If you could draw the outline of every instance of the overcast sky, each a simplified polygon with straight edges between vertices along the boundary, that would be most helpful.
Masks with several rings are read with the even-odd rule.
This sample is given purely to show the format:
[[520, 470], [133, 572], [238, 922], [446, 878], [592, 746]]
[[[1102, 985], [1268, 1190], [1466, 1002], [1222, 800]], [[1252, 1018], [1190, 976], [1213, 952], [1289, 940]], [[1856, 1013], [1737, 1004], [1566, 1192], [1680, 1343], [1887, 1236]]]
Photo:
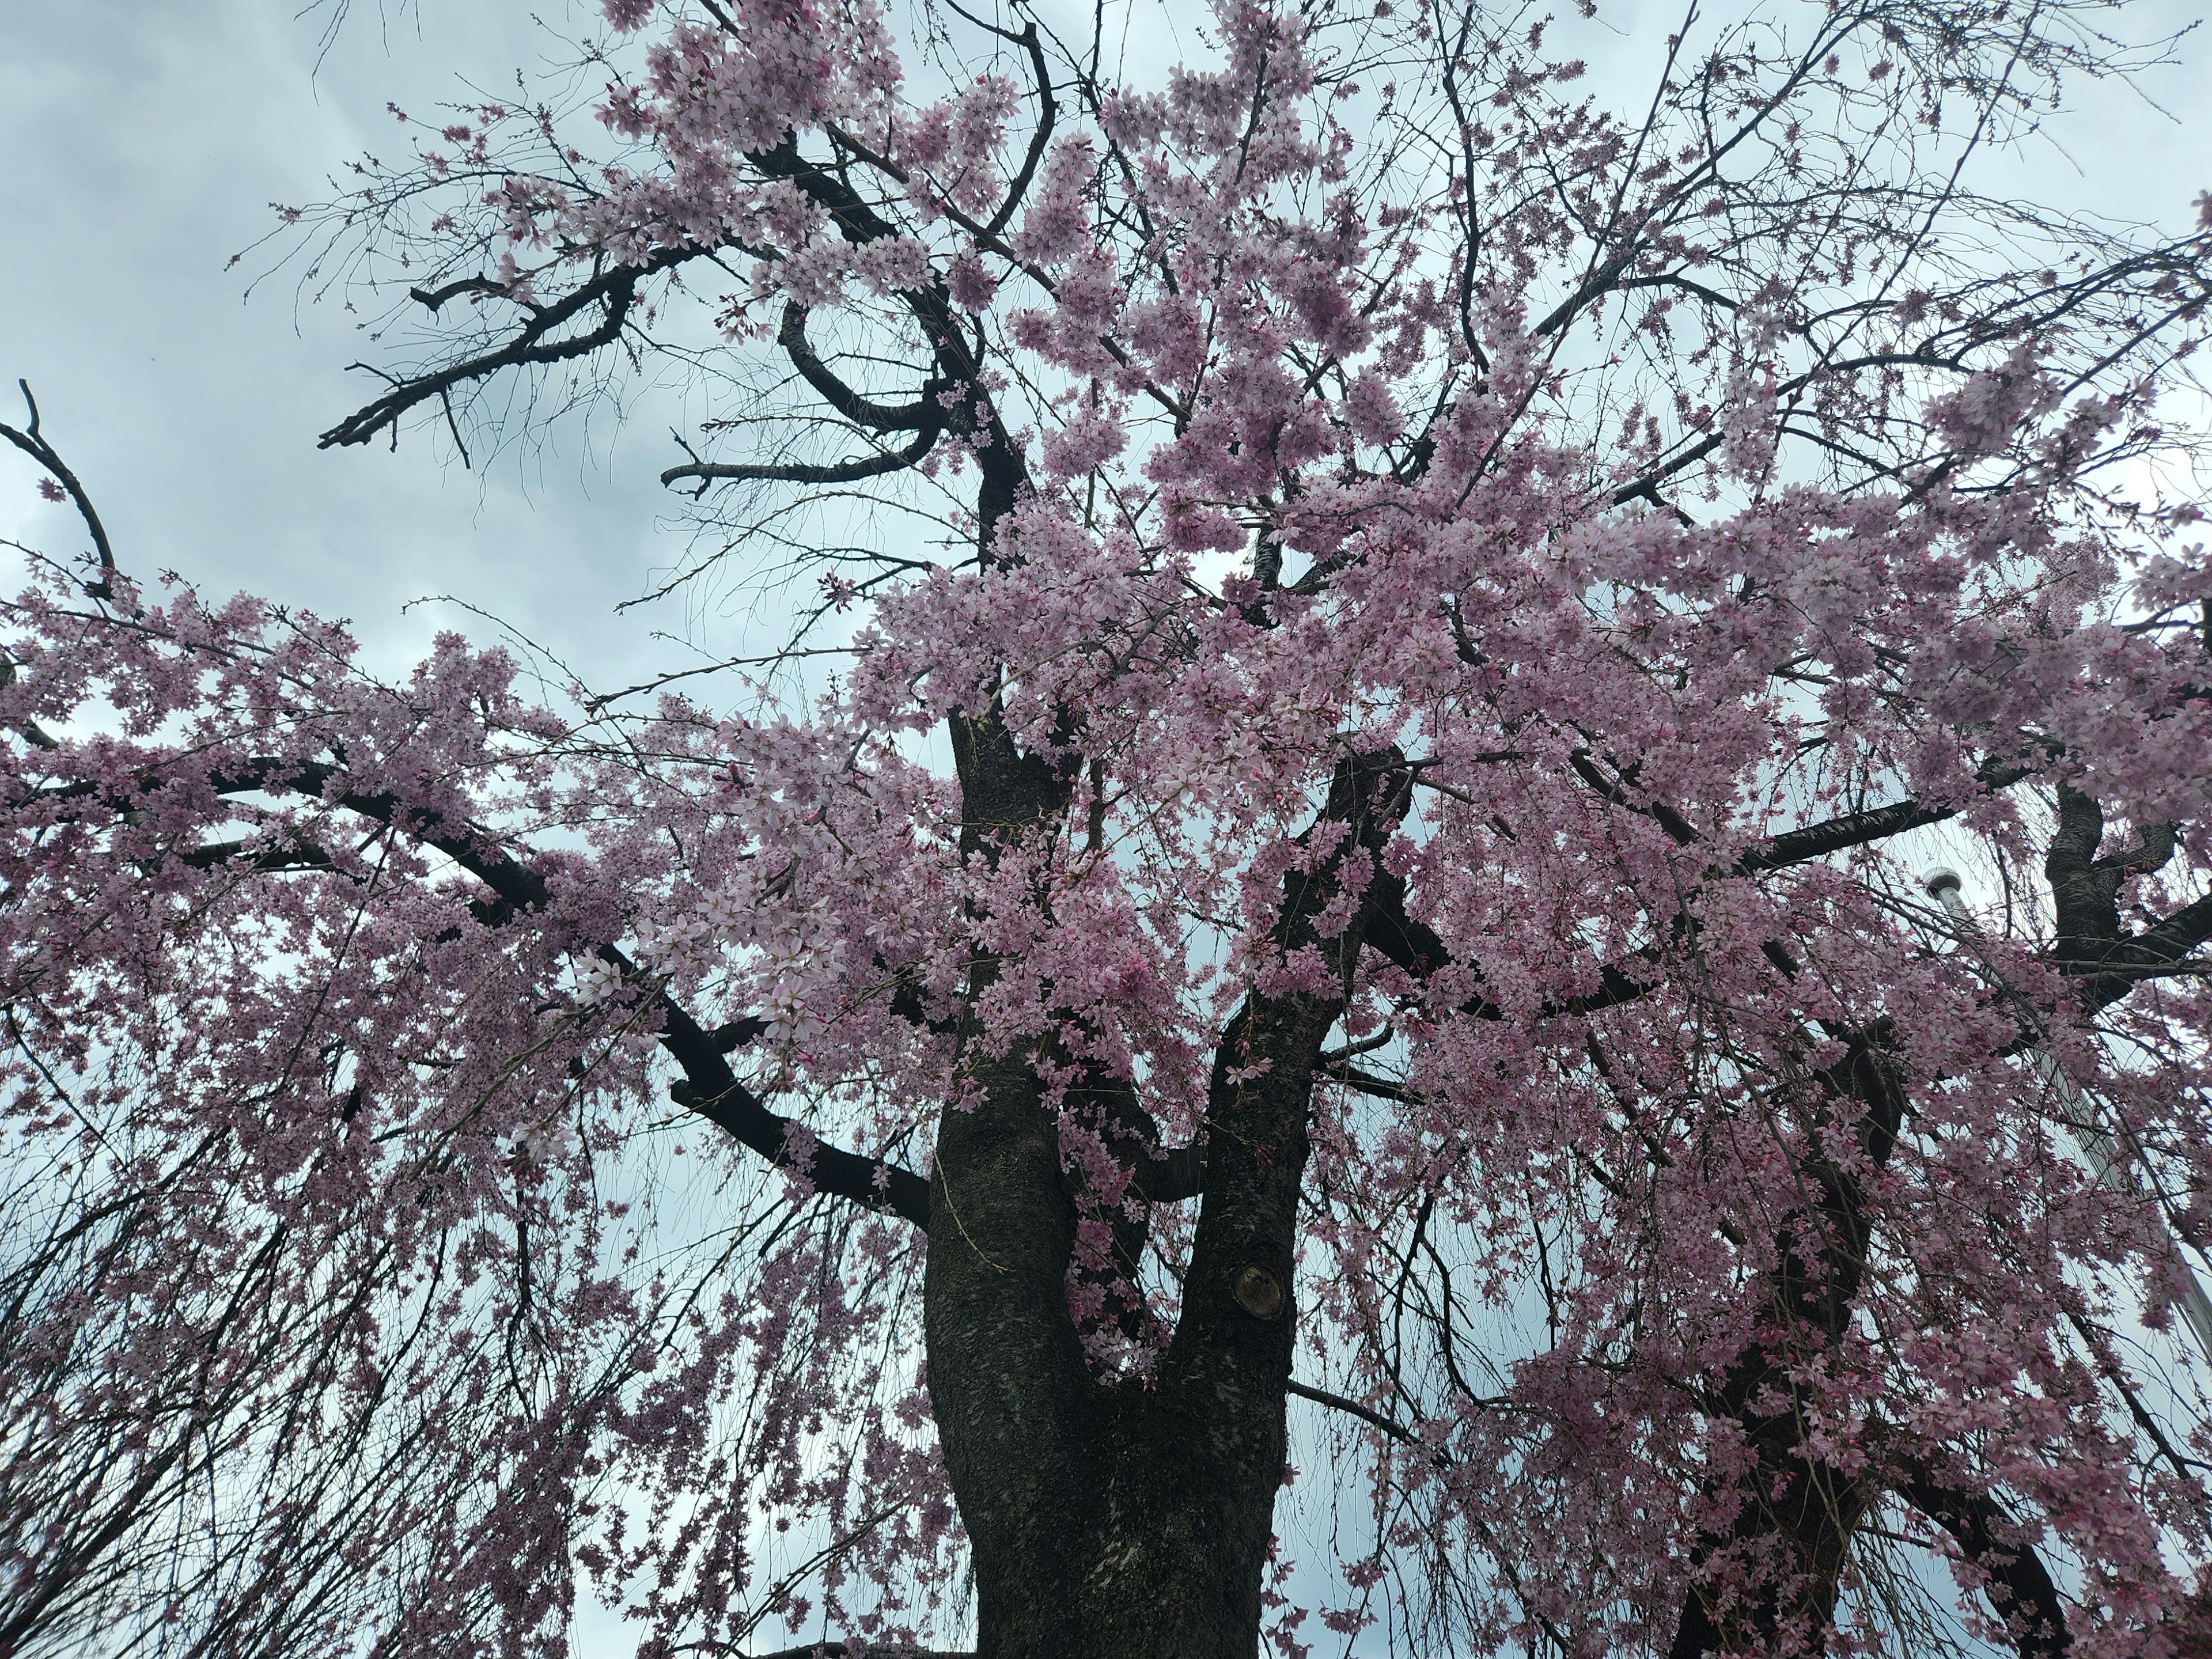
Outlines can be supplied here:
[[[313, 436], [369, 395], [370, 380], [342, 367], [374, 353], [340, 311], [301, 306], [288, 275], [243, 295], [257, 261], [226, 270], [230, 257], [269, 231], [271, 204], [325, 197], [325, 178], [366, 147], [394, 148], [386, 99], [421, 107], [453, 94], [456, 65], [496, 83], [543, 48], [525, 5], [429, 3], [382, 29], [372, 0], [359, 4], [336, 49], [316, 68], [322, 18], [277, 0], [0, 0], [0, 378], [15, 424], [22, 419], [11, 382], [24, 376], [39, 397], [48, 434], [94, 493], [125, 567], [143, 574], [167, 566], [218, 592], [242, 586], [356, 621], [373, 662], [392, 670], [415, 658], [432, 629], [474, 623], [455, 612], [398, 614], [406, 599], [450, 592], [495, 611], [548, 642], [620, 672], [610, 655], [643, 658], [649, 627], [681, 624], [669, 615], [610, 629], [609, 609], [681, 548], [656, 527], [665, 421], [590, 455], [557, 448], [526, 471], [512, 460], [473, 473], [440, 461], [429, 441], [319, 453]], [[37, 501], [27, 466], [0, 465], [0, 532], [63, 553], [82, 544], [64, 513]]]
[[[720, 651], [741, 649], [734, 622], [690, 623], [676, 606], [611, 623], [610, 610], [683, 551], [654, 474], [669, 460], [665, 417], [654, 410], [596, 452], [558, 444], [527, 470], [510, 459], [473, 472], [443, 461], [426, 435], [404, 436], [400, 447], [317, 452], [313, 435], [365, 398], [368, 380], [342, 368], [366, 349], [342, 312], [301, 307], [283, 276], [243, 297], [253, 265], [225, 266], [270, 228], [270, 203], [309, 201], [362, 148], [392, 146], [387, 99], [420, 109], [457, 93], [455, 70], [496, 85], [544, 50], [524, 0], [430, 0], [383, 27], [368, 0], [318, 70], [324, 14], [296, 17], [285, 0], [0, 0], [0, 389], [23, 375], [40, 394], [47, 430], [95, 495], [125, 567], [143, 574], [171, 567], [218, 593], [242, 587], [355, 620], [374, 666], [400, 672], [437, 626], [489, 636], [488, 625], [447, 608], [400, 612], [416, 596], [449, 592], [502, 616], [613, 685], [669, 657], [649, 631], [698, 626]], [[2212, 187], [2212, 48], [2195, 46], [2184, 67], [2150, 76], [2146, 89], [2182, 122], [2124, 93], [2093, 90], [2062, 133], [2071, 158], [2047, 147], [2004, 171], [2002, 187], [2053, 204], [2184, 226], [2195, 193]], [[1593, 63], [1595, 85], [1648, 94], [1651, 40], [1680, 9], [1601, 0], [1619, 45]], [[69, 515], [37, 500], [29, 468], [0, 456], [0, 532], [65, 554], [82, 544]], [[2142, 37], [2185, 25], [2197, 0], [2143, 0], [2119, 16], [2120, 31]], [[594, 1620], [582, 1651], [612, 1650]], [[563, 0], [539, 7], [558, 22]]]
[[[342, 368], [367, 348], [342, 312], [301, 305], [284, 276], [243, 296], [254, 262], [227, 270], [228, 258], [269, 230], [271, 204], [319, 198], [327, 175], [367, 147], [394, 148], [387, 99], [420, 109], [457, 93], [456, 72], [495, 86], [543, 54], [546, 40], [520, 0], [425, 0], [417, 7], [358, 0], [343, 37], [317, 68], [326, 10], [296, 16], [286, 0], [0, 0], [0, 389], [21, 374], [40, 395], [49, 432], [96, 495], [123, 559], [137, 571], [173, 567], [215, 590], [242, 586], [356, 620], [374, 663], [392, 670], [413, 658], [431, 628], [472, 623], [453, 612], [398, 614], [406, 599], [450, 592], [496, 611], [557, 648], [602, 666], [599, 684], [655, 656], [647, 630], [686, 626], [673, 610], [611, 625], [609, 611], [682, 550], [654, 475], [669, 459], [665, 416], [655, 410], [593, 453], [574, 441], [556, 446], [526, 470], [510, 459], [471, 473], [441, 460], [428, 434], [403, 438], [401, 448], [317, 452], [313, 436], [364, 398], [367, 378]], [[2008, 181], [2024, 194], [2181, 224], [2195, 191], [2212, 186], [2211, 128], [2200, 116], [2177, 125], [2137, 99], [2096, 91], [2065, 133], [2079, 169], [2047, 148]], [[1652, 62], [1647, 38], [1680, 8], [1613, 0], [1600, 19], [1622, 29], [1611, 57], [1593, 55], [1595, 86], [1643, 89]], [[82, 540], [60, 511], [40, 504], [13, 459], [0, 462], [0, 532], [64, 551]], [[2194, 115], [2212, 103], [2212, 54], [2199, 49], [2185, 69], [2153, 76], [2150, 89], [2169, 109]], [[2147, 0], [2121, 14], [2126, 33], [2149, 33], [2189, 21], [2198, 0]], [[535, 9], [555, 22], [582, 17], [549, 0]], [[710, 624], [718, 649], [738, 648], [730, 627]]]

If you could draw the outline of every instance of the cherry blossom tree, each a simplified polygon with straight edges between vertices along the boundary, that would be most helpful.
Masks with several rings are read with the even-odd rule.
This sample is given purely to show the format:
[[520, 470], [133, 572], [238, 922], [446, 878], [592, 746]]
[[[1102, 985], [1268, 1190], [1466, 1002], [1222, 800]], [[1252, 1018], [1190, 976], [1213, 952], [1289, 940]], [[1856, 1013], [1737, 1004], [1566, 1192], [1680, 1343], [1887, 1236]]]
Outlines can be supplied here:
[[[1856, 0], [1682, 24], [1625, 114], [1583, 94], [1546, 16], [1498, 5], [1219, 3], [1209, 14], [882, 11], [869, 0], [610, 0], [578, 79], [405, 122], [412, 151], [292, 218], [316, 284], [388, 305], [379, 394], [322, 440], [493, 446], [635, 376], [680, 376], [700, 414], [663, 477], [696, 515], [687, 582], [804, 577], [808, 606], [780, 658], [619, 689], [455, 636], [397, 684], [366, 672], [344, 628], [132, 568], [32, 408], [5, 435], [94, 538], [83, 560], [40, 557], [7, 613], [0, 927], [9, 1156], [0, 1279], [0, 1653], [562, 1655], [581, 1593], [629, 1612], [652, 1655], [756, 1653], [795, 1636], [878, 1653], [953, 1642], [989, 1656], [1446, 1651], [2203, 1653], [2212, 1640], [2212, 1436], [2202, 1358], [2166, 1334], [2212, 1220], [2210, 566], [2191, 535], [2189, 362], [2212, 289], [2212, 206], [2178, 238], [1976, 193], [1981, 158], [2028, 142], [2065, 87], [2148, 64], [2085, 0]], [[1973, 872], [1962, 920], [1922, 883], [1936, 854]], [[1132, 48], [1172, 22], [1189, 55], [1162, 70]], [[1328, 1536], [1278, 1539], [1285, 1486]]]

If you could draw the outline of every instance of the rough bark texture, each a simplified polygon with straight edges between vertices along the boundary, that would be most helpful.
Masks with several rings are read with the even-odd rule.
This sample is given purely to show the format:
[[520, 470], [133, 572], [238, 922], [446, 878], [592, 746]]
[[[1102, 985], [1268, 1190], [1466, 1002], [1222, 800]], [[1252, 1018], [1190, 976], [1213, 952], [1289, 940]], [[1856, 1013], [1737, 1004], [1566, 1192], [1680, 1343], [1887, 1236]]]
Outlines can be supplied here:
[[[1202, 1206], [1177, 1329], [1154, 1378], [1103, 1387], [1091, 1377], [1068, 1306], [1066, 1286], [1079, 1210], [1062, 1169], [1054, 1118], [1020, 1055], [981, 1057], [970, 1067], [980, 1103], [943, 1115], [933, 1172], [925, 1306], [930, 1388], [951, 1478], [974, 1547], [981, 1659], [1249, 1659], [1260, 1644], [1261, 1591], [1287, 1447], [1285, 1404], [1296, 1331], [1294, 1249], [1299, 1188], [1309, 1152], [1308, 1113], [1320, 1050], [1342, 1006], [1366, 916], [1329, 939], [1316, 935], [1313, 918], [1346, 877], [1363, 880], [1401, 806], [1402, 776], [1391, 757], [1344, 764], [1313, 835], [1314, 871], [1289, 877], [1275, 940], [1285, 954], [1317, 949], [1331, 981], [1321, 989], [1248, 999], [1217, 1054], [1209, 1100]], [[1007, 764], [1012, 750], [988, 720], [970, 723], [957, 744], [969, 819], [979, 857], [1002, 828], [1031, 822], [1052, 806], [1043, 774]], [[975, 989], [988, 982], [990, 964], [977, 963]]]
[[[1866, 1272], [1869, 1234], [1864, 1188], [1859, 1177], [1837, 1159], [1815, 1152], [1804, 1164], [1811, 1204], [1778, 1238], [1778, 1270], [1754, 1288], [1769, 1311], [1765, 1334], [1724, 1374], [1714, 1393], [1714, 1408], [1738, 1421], [1758, 1470], [1726, 1535], [1702, 1540], [1696, 1556], [1700, 1570], [1723, 1552], [1763, 1560], [1765, 1594], [1748, 1602], [1714, 1599], [1699, 1585], [1685, 1598], [1668, 1659], [1696, 1659], [1717, 1651], [1771, 1650], [1792, 1638], [1817, 1651], [1832, 1628], [1840, 1583], [1853, 1538], [1875, 1496], [1866, 1481], [1808, 1452], [1795, 1369], [1808, 1356], [1843, 1335]], [[1848, 1049], [1839, 1065], [1817, 1075], [1817, 1121], [1825, 1130], [1834, 1121], [1832, 1103], [1852, 1102], [1861, 1109], [1851, 1131], [1860, 1152], [1876, 1173], [1887, 1167], [1908, 1103], [1889, 1054], [1894, 1036], [1884, 1024], [1867, 1031], [1839, 1033]]]

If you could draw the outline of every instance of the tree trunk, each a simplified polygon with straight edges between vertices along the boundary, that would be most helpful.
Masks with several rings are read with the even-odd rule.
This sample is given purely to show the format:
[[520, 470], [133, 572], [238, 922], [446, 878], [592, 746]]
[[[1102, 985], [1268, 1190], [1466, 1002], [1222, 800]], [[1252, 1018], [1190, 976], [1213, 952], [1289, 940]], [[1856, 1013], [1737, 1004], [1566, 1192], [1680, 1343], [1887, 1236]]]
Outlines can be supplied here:
[[[971, 1539], [978, 1601], [978, 1659], [1252, 1659], [1259, 1646], [1261, 1583], [1287, 1449], [1285, 1406], [1294, 1321], [1288, 1291], [1288, 1264], [1228, 1259], [1273, 1255], [1255, 1240], [1201, 1239], [1186, 1287], [1185, 1330], [1201, 1324], [1227, 1341], [1176, 1341], [1150, 1380], [1102, 1386], [1091, 1376], [1066, 1304], [1065, 1273], [1073, 1238], [1076, 1207], [1058, 1178], [1057, 1135], [1035, 1099], [1004, 1101], [996, 1089], [980, 1110], [945, 1115], [933, 1183], [926, 1309], [930, 1390], [957, 1504]], [[1294, 1191], [1304, 1146], [1270, 1171]], [[963, 1193], [993, 1184], [989, 1200], [963, 1202]]]
[[[970, 1538], [978, 1600], [978, 1659], [1253, 1659], [1259, 1648], [1262, 1584], [1287, 1449], [1285, 1405], [1295, 1340], [1294, 1247], [1311, 1095], [1322, 1045], [1342, 1010], [1373, 893], [1343, 932], [1322, 939], [1314, 929], [1349, 856], [1372, 862], [1402, 808], [1402, 776], [1395, 753], [1341, 766], [1316, 829], [1328, 839], [1317, 871], [1288, 877], [1275, 939], [1285, 951], [1317, 949], [1334, 970], [1333, 987], [1248, 999], [1218, 1043], [1208, 1097], [1202, 1201], [1174, 1337], [1151, 1377], [1102, 1385], [1086, 1361], [1066, 1298], [1079, 1210], [1061, 1166], [1058, 1127], [1025, 1056], [976, 1056], [969, 1065], [981, 1103], [941, 1115], [933, 1171], [924, 1308], [929, 1388], [955, 1498]], [[987, 770], [988, 747], [959, 744], [971, 823], [1023, 822]], [[989, 981], [990, 964], [978, 961], [970, 994]]]

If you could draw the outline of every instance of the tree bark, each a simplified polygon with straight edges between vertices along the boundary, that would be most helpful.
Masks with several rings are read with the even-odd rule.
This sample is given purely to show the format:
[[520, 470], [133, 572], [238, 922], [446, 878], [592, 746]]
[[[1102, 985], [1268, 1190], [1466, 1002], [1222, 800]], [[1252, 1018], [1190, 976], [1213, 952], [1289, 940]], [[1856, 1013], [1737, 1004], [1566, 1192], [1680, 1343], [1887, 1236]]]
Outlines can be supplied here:
[[[969, 1064], [978, 1103], [942, 1114], [933, 1174], [924, 1311], [929, 1386], [954, 1495], [969, 1535], [977, 1592], [978, 1659], [1253, 1659], [1261, 1641], [1261, 1586], [1287, 1451], [1285, 1407], [1295, 1338], [1294, 1251], [1311, 1097], [1322, 1043], [1344, 1008], [1370, 902], [1340, 934], [1320, 938], [1314, 920], [1355, 866], [1364, 882], [1402, 807], [1403, 774], [1393, 755], [1341, 765], [1314, 832], [1327, 838], [1312, 872], [1290, 876], [1274, 940], [1285, 953], [1316, 950], [1329, 967], [1322, 988], [1248, 998], [1218, 1046], [1208, 1101], [1203, 1198], [1176, 1331], [1152, 1376], [1102, 1384], [1089, 1366], [1066, 1300], [1079, 1205], [1061, 1168], [1057, 1121], [1024, 1055], [980, 1056]], [[956, 744], [971, 824], [1033, 823], [1043, 801], [1022, 791], [988, 721], [975, 721]], [[978, 962], [971, 991], [988, 983], [990, 966]]]

